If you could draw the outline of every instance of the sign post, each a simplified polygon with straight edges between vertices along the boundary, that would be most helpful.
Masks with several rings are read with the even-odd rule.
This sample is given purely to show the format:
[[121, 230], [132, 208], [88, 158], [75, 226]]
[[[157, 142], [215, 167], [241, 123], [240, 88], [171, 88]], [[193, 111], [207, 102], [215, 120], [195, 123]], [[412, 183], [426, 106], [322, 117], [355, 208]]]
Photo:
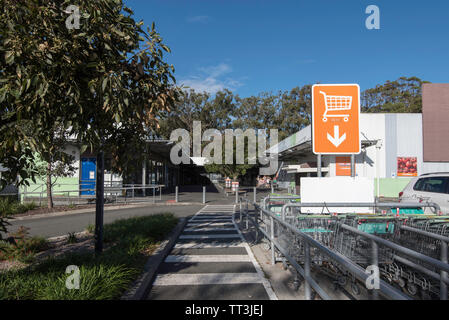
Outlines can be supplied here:
[[[317, 84], [312, 87], [312, 147], [313, 151], [316, 155], [333, 154], [351, 155], [351, 176], [355, 176], [355, 154], [359, 154], [361, 150], [360, 129], [360, 87], [356, 84]], [[321, 163], [316, 168], [321, 171]], [[321, 177], [321, 172], [316, 173]]]

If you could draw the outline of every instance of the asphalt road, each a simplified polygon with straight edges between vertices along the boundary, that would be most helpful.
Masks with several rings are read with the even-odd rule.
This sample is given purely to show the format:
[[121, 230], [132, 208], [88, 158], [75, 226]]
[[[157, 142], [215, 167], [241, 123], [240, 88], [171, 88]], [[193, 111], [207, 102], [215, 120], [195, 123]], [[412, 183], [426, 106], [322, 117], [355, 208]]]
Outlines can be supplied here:
[[[53, 216], [23, 220], [11, 221], [11, 226], [7, 227], [9, 232], [14, 232], [20, 226], [24, 226], [29, 228], [30, 235], [36, 235], [46, 237], [51, 237], [65, 235], [71, 232], [79, 232], [84, 231], [89, 224], [95, 224], [95, 211], [90, 212], [64, 215], [60, 216]], [[178, 217], [187, 217], [194, 214], [204, 206], [202, 205], [152, 206], [150, 203], [148, 206], [104, 211], [104, 224], [109, 223], [119, 219], [157, 214], [159, 213], [170, 212], [174, 214]]]

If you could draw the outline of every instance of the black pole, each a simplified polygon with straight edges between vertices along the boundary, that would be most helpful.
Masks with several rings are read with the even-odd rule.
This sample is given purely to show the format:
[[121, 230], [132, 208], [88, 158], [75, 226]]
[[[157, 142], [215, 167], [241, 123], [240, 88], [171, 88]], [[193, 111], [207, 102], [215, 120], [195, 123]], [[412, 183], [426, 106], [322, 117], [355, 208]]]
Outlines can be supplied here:
[[103, 151], [99, 151], [97, 155], [97, 160], [96, 191], [96, 205], [95, 228], [95, 252], [98, 254], [102, 252], [103, 248], [103, 227], [104, 205], [104, 155]]

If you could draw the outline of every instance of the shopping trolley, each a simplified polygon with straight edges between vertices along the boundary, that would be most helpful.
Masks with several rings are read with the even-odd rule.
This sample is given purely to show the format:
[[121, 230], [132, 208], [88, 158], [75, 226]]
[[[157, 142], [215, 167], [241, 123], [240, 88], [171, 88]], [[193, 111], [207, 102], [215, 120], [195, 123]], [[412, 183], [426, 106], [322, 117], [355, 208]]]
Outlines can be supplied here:
[[352, 96], [338, 96], [328, 95], [324, 92], [320, 91], [324, 98], [325, 104], [325, 111], [323, 115], [323, 122], [327, 122], [327, 117], [343, 117], [346, 123], [349, 119], [349, 114], [342, 114], [338, 113], [332, 114], [328, 114], [328, 112], [346, 110], [350, 110], [352, 105]]

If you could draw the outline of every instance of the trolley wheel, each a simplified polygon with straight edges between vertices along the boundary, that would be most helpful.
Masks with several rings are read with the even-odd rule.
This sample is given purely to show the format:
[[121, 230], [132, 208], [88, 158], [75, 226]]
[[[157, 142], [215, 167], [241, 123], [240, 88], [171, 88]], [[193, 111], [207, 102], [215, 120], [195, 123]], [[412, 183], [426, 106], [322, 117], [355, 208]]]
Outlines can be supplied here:
[[430, 300], [432, 299], [430, 293], [424, 290], [421, 290], [421, 299], [424, 300]]
[[360, 295], [361, 291], [361, 290], [357, 283], [352, 283], [351, 286], [351, 290], [354, 295]]
[[408, 293], [413, 296], [417, 294], [418, 290], [417, 286], [411, 282], [408, 282], [406, 288]]
[[397, 281], [398, 285], [402, 288], [404, 288], [406, 284], [404, 279], [402, 278], [398, 278]]
[[293, 283], [293, 289], [294, 291], [298, 291], [300, 287], [301, 284], [299, 280], [294, 280]]
[[344, 117], [344, 122], [348, 122], [348, 117]]
[[347, 283], [347, 280], [346, 276], [340, 275], [337, 278], [337, 282], [341, 287], [345, 287]]
[[323, 122], [327, 122], [328, 118], [327, 120], [327, 117], [323, 117], [322, 121], [323, 119]]

